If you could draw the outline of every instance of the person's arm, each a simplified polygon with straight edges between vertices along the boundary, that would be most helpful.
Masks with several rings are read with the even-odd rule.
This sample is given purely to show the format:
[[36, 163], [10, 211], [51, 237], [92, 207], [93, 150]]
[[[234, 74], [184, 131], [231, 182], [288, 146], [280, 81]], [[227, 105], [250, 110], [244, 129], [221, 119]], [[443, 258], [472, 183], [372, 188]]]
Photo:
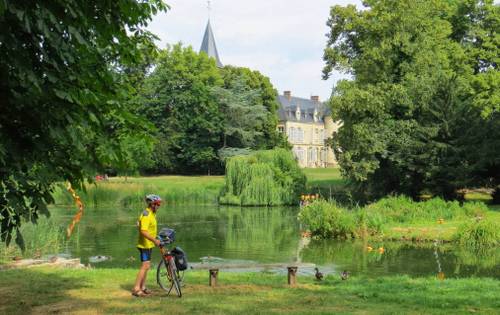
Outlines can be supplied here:
[[156, 246], [160, 246], [160, 241], [157, 239], [153, 237], [149, 234], [147, 230], [141, 230], [140, 233], [147, 239], [153, 242]]

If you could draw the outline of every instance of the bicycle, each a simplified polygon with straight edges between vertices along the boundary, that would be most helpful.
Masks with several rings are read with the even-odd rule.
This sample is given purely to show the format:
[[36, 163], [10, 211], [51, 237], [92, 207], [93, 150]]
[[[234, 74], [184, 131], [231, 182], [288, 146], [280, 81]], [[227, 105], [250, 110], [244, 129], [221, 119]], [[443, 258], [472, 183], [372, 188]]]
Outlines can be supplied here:
[[160, 287], [167, 292], [167, 295], [169, 295], [173, 287], [177, 293], [178, 298], [182, 296], [181, 287], [181, 283], [183, 276], [183, 270], [181, 274], [176, 265], [175, 257], [172, 252], [165, 248], [165, 245], [169, 244], [173, 242], [175, 238], [175, 231], [171, 229], [163, 229], [159, 234], [160, 245], [161, 259], [157, 267], [157, 282]]

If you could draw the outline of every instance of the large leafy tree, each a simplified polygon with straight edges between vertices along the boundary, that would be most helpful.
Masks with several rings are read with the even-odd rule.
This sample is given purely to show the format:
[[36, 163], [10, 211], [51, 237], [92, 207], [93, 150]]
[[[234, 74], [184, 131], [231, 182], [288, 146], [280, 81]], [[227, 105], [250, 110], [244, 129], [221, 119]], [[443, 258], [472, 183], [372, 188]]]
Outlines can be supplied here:
[[224, 81], [224, 88], [228, 90], [234, 89], [238, 86], [246, 90], [254, 90], [257, 94], [252, 102], [263, 106], [266, 111], [265, 116], [261, 124], [255, 125], [255, 130], [258, 134], [254, 135], [254, 144], [257, 149], [270, 149], [279, 146], [281, 147], [286, 146], [287, 141], [277, 132], [278, 115], [277, 113], [279, 106], [277, 99], [277, 92], [269, 78], [265, 76], [258, 71], [243, 67], [226, 66], [221, 69], [222, 76]]
[[218, 162], [217, 151], [221, 146], [223, 126], [223, 114], [219, 109], [219, 105], [212, 91], [214, 87], [222, 86], [223, 81], [214, 60], [203, 54], [199, 54], [193, 51], [191, 47], [186, 48], [178, 44], [163, 50], [156, 61], [154, 70], [145, 80], [143, 89], [137, 101], [139, 112], [155, 125], [158, 130], [157, 137], [158, 141], [153, 154], [155, 165], [151, 171], [160, 172], [191, 173], [202, 173], [213, 172], [221, 167]]
[[[498, 90], [494, 85], [498, 80], [498, 8], [489, 1], [455, 1], [433, 0], [427, 1], [367, 0], [365, 10], [358, 10], [353, 6], [332, 6], [329, 22], [330, 31], [324, 57], [326, 64], [323, 72], [326, 79], [334, 69], [353, 75], [353, 80], [340, 82], [335, 88], [331, 103], [334, 117], [343, 121], [343, 126], [333, 138], [333, 145], [343, 172], [351, 181], [362, 198], [375, 198], [390, 193], [404, 193], [416, 198], [425, 191], [453, 199], [458, 188], [489, 182], [498, 181], [498, 175], [490, 171], [499, 167], [498, 122]], [[479, 137], [486, 132], [490, 133], [490, 137]]]
[[246, 149], [255, 149], [258, 145], [257, 140], [263, 134], [262, 130], [267, 116], [267, 109], [259, 102], [260, 96], [260, 91], [256, 89], [250, 89], [246, 84], [242, 77], [236, 79], [229, 88], [216, 87], [213, 91], [224, 117], [223, 126], [223, 143], [222, 147], [219, 151], [219, 155], [224, 159], [228, 156], [227, 152], [236, 153], [241, 153], [241, 151], [235, 148]]
[[106, 1], [71, 0], [41, 1], [5, 1], [0, 1], [0, 205], [0, 232], [2, 241], [11, 242], [13, 231], [17, 230], [17, 242], [23, 245], [18, 229], [23, 220], [35, 222], [40, 214], [49, 214], [46, 204], [52, 201], [51, 192], [55, 182], [68, 180], [75, 186], [80, 186], [100, 168], [120, 160], [121, 152], [119, 141], [115, 141], [121, 131], [128, 130], [139, 134], [144, 131], [142, 123], [122, 106], [127, 91], [119, 78], [122, 70], [141, 61], [142, 55], [140, 46], [152, 42], [152, 35], [144, 29], [155, 12], [168, 8], [161, 0], [139, 1], [126, 0]]

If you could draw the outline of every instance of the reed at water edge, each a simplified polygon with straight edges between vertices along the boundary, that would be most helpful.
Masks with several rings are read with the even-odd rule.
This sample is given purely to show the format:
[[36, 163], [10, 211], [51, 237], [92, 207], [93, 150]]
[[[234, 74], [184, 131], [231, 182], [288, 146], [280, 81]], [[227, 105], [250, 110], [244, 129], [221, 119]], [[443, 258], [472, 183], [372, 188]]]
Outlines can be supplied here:
[[493, 214], [483, 202], [466, 202], [462, 205], [455, 201], [451, 202], [436, 198], [420, 202], [416, 202], [403, 196], [385, 198], [364, 207], [345, 208], [334, 201], [318, 200], [300, 210], [299, 219], [313, 234], [321, 238], [355, 238], [362, 237], [367, 234], [373, 236], [386, 236], [392, 227], [397, 226], [402, 228], [406, 227], [438, 234], [443, 223], [446, 224], [450, 221], [457, 222], [467, 222], [454, 232], [453, 239], [469, 247], [478, 245], [496, 245], [500, 240], [500, 234], [498, 224], [486, 217]]
[[[203, 205], [216, 204], [223, 184], [223, 177], [219, 176], [160, 176], [158, 177], [129, 177], [126, 181], [122, 178], [112, 178], [107, 181], [101, 181], [91, 184], [87, 184], [84, 190], [78, 190], [77, 193], [86, 207], [117, 206], [128, 208], [144, 207], [144, 196], [148, 194], [157, 194], [168, 204], [194, 204]], [[75, 202], [63, 186], [57, 188], [53, 195], [55, 200], [55, 205], [71, 205]]]
[[0, 242], [0, 263], [9, 262], [16, 258], [40, 258], [46, 255], [59, 253], [61, 249], [63, 249], [66, 243], [65, 232], [65, 227], [59, 226], [49, 218], [41, 217], [36, 224], [29, 222], [24, 222], [20, 229], [24, 241], [25, 248], [24, 253], [19, 246], [14, 242], [15, 236], [13, 237], [13, 241], [7, 246], [4, 242]]

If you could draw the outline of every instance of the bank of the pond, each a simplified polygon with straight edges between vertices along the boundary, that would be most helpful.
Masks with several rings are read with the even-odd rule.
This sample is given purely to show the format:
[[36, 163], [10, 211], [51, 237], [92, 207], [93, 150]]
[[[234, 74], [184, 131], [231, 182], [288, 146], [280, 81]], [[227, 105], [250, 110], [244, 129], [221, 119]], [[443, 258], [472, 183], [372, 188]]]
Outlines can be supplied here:
[[[85, 191], [77, 191], [84, 204], [91, 207], [117, 205], [127, 207], [135, 207], [144, 205], [144, 195], [154, 193], [160, 195], [164, 201], [170, 204], [195, 204], [200, 205], [215, 204], [220, 194], [220, 191], [224, 183], [224, 176], [158, 176], [156, 177], [115, 177], [108, 180], [102, 180], [92, 184], [87, 184]], [[61, 186], [54, 192], [55, 203], [58, 205], [67, 205], [74, 204], [71, 195]]]
[[[224, 176], [167, 176], [135, 177], [114, 177], [87, 185], [84, 191], [79, 190], [78, 192], [84, 204], [91, 207], [116, 205], [130, 207], [142, 205], [144, 195], [150, 193], [159, 194], [168, 204], [186, 204], [209, 205], [216, 204], [224, 184]], [[327, 169], [303, 169], [306, 176], [308, 184], [304, 193], [316, 193], [321, 192], [325, 197], [329, 196], [330, 192], [334, 193], [345, 184], [338, 168], [329, 168]], [[73, 201], [71, 196], [61, 184], [54, 193], [55, 203], [58, 205], [73, 205]]]
[[148, 280], [148, 285], [153, 291], [153, 296], [140, 299], [131, 297], [130, 292], [137, 270], [129, 269], [71, 270], [65, 269], [33, 268], [29, 269], [2, 271], [0, 279], [0, 314], [36, 313], [113, 314], [136, 314], [140, 313], [157, 314], [317, 314], [347, 313], [352, 314], [374, 314], [389, 313], [412, 314], [462, 314], [472, 312], [478, 314], [495, 314], [500, 307], [498, 296], [500, 281], [488, 278], [452, 279], [438, 280], [434, 278], [412, 278], [404, 276], [384, 277], [373, 279], [352, 276], [346, 281], [341, 281], [337, 275], [327, 275], [324, 281], [318, 282], [309, 277], [299, 277], [297, 286], [292, 288], [286, 285], [286, 275], [279, 275], [260, 273], [220, 273], [218, 288], [208, 287], [208, 273], [199, 271], [186, 273], [183, 298], [169, 297], [159, 290], [152, 276]]
[[385, 198], [367, 206], [348, 209], [334, 202], [319, 200], [302, 208], [299, 214], [299, 219], [314, 236], [320, 238], [365, 238], [379, 240], [418, 241], [454, 241], [470, 247], [496, 246], [500, 244], [500, 212], [489, 209], [483, 202], [466, 202], [462, 204], [458, 202], [449, 202], [436, 198], [420, 202], [415, 202], [404, 196]]

